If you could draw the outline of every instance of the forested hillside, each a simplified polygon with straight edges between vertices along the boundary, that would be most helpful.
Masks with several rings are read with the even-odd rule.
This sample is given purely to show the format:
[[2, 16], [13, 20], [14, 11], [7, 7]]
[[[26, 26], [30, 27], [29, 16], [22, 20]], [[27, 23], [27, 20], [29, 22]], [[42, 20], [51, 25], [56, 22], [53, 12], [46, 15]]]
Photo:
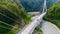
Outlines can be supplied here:
[[[0, 34], [17, 34], [17, 32], [18, 32], [23, 29], [22, 29], [25, 25], [29, 24], [31, 22], [31, 17], [35, 16], [35, 14], [34, 15], [29, 15], [27, 14], [27, 11], [39, 11], [40, 9], [42, 10], [41, 7], [43, 8], [43, 0], [33, 0], [33, 1], [32, 0], [0, 0]], [[54, 3], [56, 2], [56, 0], [54, 2], [52, 0], [47, 0], [47, 4], [49, 9], [48, 10], [46, 16], [44, 17], [44, 20], [50, 21], [51, 23], [53, 23], [56, 25], [60, 28], [60, 2], [56, 3], [55, 5]], [[42, 34], [43, 32], [40, 29], [39, 27], [36, 27], [35, 30], [38, 34]], [[53, 3], [54, 5], [51, 7], [50, 6], [52, 5]], [[40, 2], [42, 2], [40, 3]], [[36, 15], [38, 15], [36, 14]], [[49, 2], [48, 2], [49, 1]], [[50, 7], [50, 8], [49, 8]], [[32, 20], [33, 21], [33, 20]]]
[[[40, 11], [38, 10], [42, 11], [43, 7], [44, 0], [21, 0], [22, 5], [25, 7], [28, 12], [31, 12]], [[47, 8], [48, 8], [53, 5], [53, 4], [57, 2], [57, 0], [46, 0], [47, 4]]]
[[57, 3], [56, 3], [51, 7], [49, 8], [45, 17], [44, 16], [44, 20], [50, 21], [52, 23], [56, 25], [60, 28], [60, 2]]
[[[12, 1], [11, 0], [0, 0], [0, 34], [7, 34], [8, 33], [8, 34], [12, 34], [12, 32], [13, 32], [13, 34], [15, 34], [17, 32], [15, 31], [15, 33], [13, 31], [14, 31], [14, 27], [15, 25], [18, 25], [18, 28], [15, 28], [15, 30], [18, 30], [18, 28], [21, 28], [26, 25], [25, 24], [28, 24], [30, 20], [26, 12], [25, 8], [22, 6], [22, 4], [20, 3], [20, 0], [17, 0], [17, 1], [19, 1], [19, 2], [16, 2], [16, 0]], [[9, 33], [10, 30], [10, 33]]]

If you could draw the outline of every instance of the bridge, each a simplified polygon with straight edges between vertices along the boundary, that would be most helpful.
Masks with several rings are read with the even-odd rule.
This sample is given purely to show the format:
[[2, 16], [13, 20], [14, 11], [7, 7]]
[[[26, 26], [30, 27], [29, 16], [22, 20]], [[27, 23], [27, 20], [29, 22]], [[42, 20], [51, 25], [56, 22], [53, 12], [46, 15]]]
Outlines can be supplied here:
[[[44, 2], [42, 14], [38, 15], [40, 16], [35, 17], [33, 21], [20, 31], [16, 34], [32, 34], [35, 28], [39, 25], [41, 25], [41, 28], [43, 32], [43, 34], [60, 34], [59, 30], [60, 31], [54, 24], [53, 24], [49, 22], [43, 21], [43, 17], [46, 15], [47, 11], [46, 0], [44, 0]], [[42, 24], [40, 23], [43, 22]]]

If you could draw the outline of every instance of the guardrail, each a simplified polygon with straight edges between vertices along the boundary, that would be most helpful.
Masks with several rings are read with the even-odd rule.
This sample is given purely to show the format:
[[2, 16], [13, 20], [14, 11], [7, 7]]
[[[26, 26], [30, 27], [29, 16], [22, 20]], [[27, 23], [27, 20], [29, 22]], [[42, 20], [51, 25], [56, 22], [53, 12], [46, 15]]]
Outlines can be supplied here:
[[22, 32], [18, 32], [17, 34], [32, 34], [33, 30], [34, 32], [35, 27], [36, 27], [41, 24], [39, 23], [41, 22], [43, 17], [45, 16], [46, 12], [43, 13], [36, 18], [36, 19], [31, 22], [32, 23], [28, 25]]

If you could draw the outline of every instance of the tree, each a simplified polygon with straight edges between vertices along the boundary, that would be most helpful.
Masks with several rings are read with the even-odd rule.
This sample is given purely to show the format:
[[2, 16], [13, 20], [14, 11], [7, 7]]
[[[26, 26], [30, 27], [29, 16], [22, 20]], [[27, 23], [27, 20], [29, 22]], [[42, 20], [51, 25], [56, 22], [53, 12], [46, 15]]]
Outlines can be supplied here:
[[51, 22], [56, 25], [60, 28], [60, 2], [57, 3], [56, 3], [51, 7], [49, 8], [45, 17], [44, 16], [44, 20], [50, 21]]
[[[12, 30], [12, 29], [14, 25], [18, 24], [19, 26], [21, 26], [23, 22], [22, 21], [24, 21], [24, 23], [26, 23], [26, 21], [29, 21], [30, 19], [28, 19], [29, 17], [27, 15], [25, 8], [21, 5], [21, 3], [19, 2], [19, 4], [17, 3], [15, 1], [13, 2], [10, 0], [10, 1], [9, 0], [0, 0], [0, 34], [4, 34], [10, 31], [10, 30]], [[25, 24], [23, 24], [24, 26]], [[19, 0], [20, 1], [20, 0]], [[20, 4], [20, 5], [19, 4]], [[27, 19], [28, 19], [28, 20]], [[4, 32], [4, 33], [3, 33]]]

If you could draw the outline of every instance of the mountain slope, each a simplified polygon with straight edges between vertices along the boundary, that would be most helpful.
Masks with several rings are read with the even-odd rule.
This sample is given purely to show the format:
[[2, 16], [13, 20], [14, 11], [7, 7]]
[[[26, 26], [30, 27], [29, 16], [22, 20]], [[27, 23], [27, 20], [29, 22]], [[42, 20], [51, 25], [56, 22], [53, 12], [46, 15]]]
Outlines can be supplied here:
[[51, 22], [56, 25], [60, 28], [60, 2], [57, 3], [53, 5], [53, 6], [49, 8], [47, 13], [45, 17], [44, 16], [44, 20], [50, 21]]
[[[42, 11], [44, 0], [21, 0], [22, 5], [25, 7], [28, 12], [31, 11], [37, 11], [41, 10]], [[48, 8], [53, 4], [58, 1], [56, 0], [46, 0], [47, 2], [47, 6]]]
[[[20, 0], [14, 0], [14, 1], [11, 1], [11, 0], [0, 0], [0, 34], [5, 34], [8, 33], [9, 31], [11, 31], [10, 34], [12, 34], [12, 32], [15, 32], [16, 33], [15, 31], [11, 31], [13, 29], [13, 30], [18, 30], [19, 28], [21, 29], [24, 26], [29, 23], [30, 20], [27, 14], [25, 8], [21, 4], [20, 2], [16, 2], [16, 1], [20, 1]], [[18, 25], [17, 28], [14, 28], [15, 25]], [[13, 28], [14, 28], [14, 29]]]

